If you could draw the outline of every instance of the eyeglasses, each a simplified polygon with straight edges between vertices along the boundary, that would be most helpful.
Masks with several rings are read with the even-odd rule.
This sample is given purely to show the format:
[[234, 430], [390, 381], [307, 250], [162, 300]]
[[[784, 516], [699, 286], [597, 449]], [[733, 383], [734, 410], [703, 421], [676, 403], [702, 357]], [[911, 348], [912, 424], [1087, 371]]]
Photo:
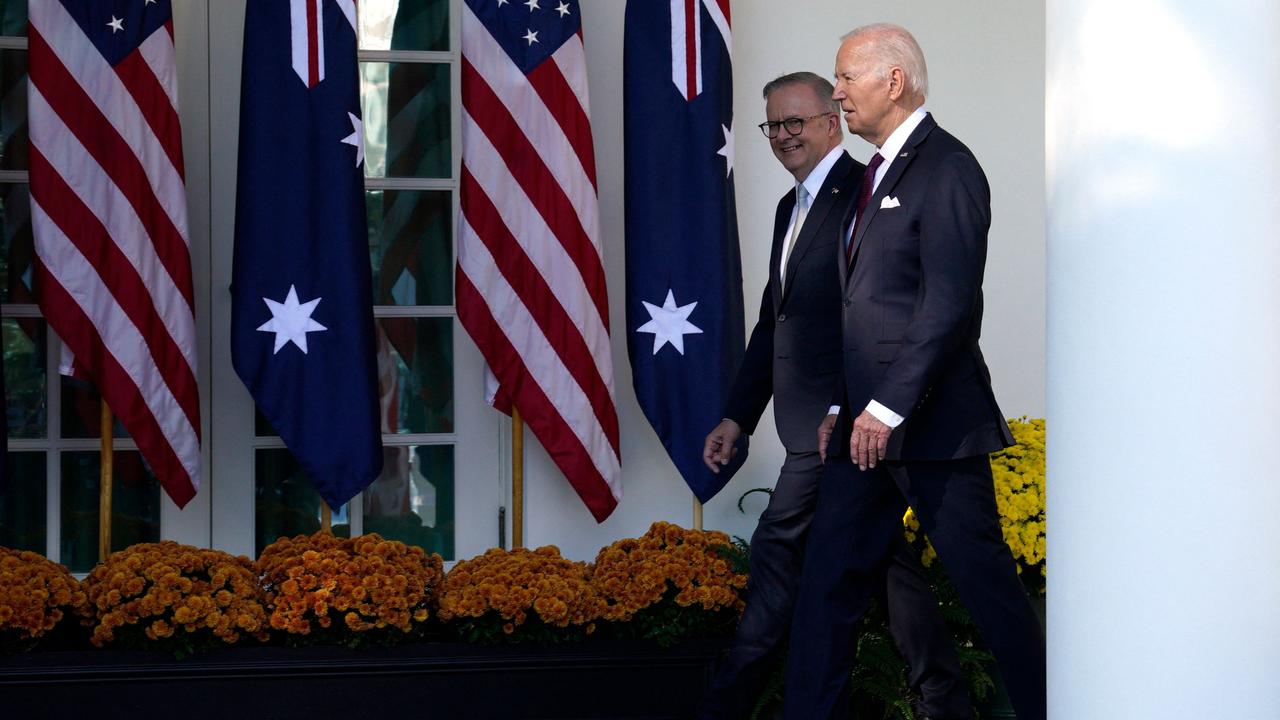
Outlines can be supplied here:
[[769, 139], [773, 139], [779, 136], [780, 127], [784, 127], [791, 136], [799, 135], [808, 121], [820, 117], [824, 117], [834, 115], [834, 112], [826, 112], [804, 117], [791, 117], [778, 121], [768, 121], [758, 125], [762, 133]]

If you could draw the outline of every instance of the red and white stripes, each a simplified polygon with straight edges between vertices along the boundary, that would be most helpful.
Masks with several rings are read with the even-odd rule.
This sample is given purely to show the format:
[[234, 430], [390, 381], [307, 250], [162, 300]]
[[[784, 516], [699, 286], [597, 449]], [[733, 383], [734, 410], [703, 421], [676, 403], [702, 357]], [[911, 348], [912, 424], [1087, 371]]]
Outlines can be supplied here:
[[199, 483], [199, 410], [193, 293], [171, 22], [145, 39], [136, 51], [112, 67], [59, 1], [30, 4], [28, 109], [31, 146], [30, 177], [38, 298], [46, 318], [125, 426], [170, 496], [181, 507], [193, 496]]
[[703, 7], [721, 35], [730, 54], [732, 49], [730, 23], [729, 0], [670, 0], [672, 24], [671, 33], [672, 63], [672, 81], [682, 96], [691, 101], [702, 92], [703, 82], [701, 66], [703, 53], [701, 28]]
[[458, 230], [457, 306], [460, 320], [477, 343], [500, 386], [598, 520], [608, 517], [621, 497], [618, 424], [614, 398], [607, 294], [601, 254], [597, 197], [582, 39], [576, 34], [526, 77], [464, 2], [463, 11], [461, 215]]

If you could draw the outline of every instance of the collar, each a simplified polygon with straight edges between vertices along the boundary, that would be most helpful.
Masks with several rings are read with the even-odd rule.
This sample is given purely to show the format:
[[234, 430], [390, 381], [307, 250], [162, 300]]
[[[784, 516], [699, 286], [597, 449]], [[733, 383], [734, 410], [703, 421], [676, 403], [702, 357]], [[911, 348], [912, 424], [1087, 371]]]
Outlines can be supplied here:
[[841, 146], [836, 146], [816, 165], [803, 182], [797, 184], [803, 184], [810, 198], [811, 203], [817, 199], [829, 173], [844, 151]]
[[887, 168], [900, 153], [907, 140], [926, 116], [928, 112], [921, 106], [914, 111], [895, 129], [878, 150], [885, 160], [882, 168]]

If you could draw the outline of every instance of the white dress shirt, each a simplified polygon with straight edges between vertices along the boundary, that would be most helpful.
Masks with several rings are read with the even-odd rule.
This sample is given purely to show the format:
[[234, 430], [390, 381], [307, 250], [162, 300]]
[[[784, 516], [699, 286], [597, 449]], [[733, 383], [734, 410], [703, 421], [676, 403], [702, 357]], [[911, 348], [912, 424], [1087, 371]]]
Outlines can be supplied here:
[[[814, 168], [802, 182], [796, 183], [797, 188], [792, 191], [798, 190], [798, 185], [803, 185], [809, 197], [810, 208], [817, 199], [819, 192], [824, 184], [828, 174], [843, 152], [842, 148], [838, 146], [830, 151]], [[789, 258], [794, 226], [798, 217], [799, 203], [793, 209], [786, 231], [783, 237], [783, 245], [779, 263], [779, 274], [780, 280], [785, 280], [786, 270], [786, 263]]]

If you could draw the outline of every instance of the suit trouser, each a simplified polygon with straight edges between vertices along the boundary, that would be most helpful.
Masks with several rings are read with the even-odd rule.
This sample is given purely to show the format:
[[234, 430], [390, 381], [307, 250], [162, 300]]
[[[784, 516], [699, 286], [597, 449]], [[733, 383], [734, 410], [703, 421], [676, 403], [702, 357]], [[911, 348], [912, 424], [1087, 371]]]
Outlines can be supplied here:
[[894, 538], [902, 536], [901, 517], [909, 502], [988, 646], [994, 654], [1019, 720], [1045, 719], [1045, 639], [1017, 573], [1013, 557], [1002, 537], [988, 457], [935, 462], [882, 463], [878, 468], [861, 472], [846, 456], [827, 464], [806, 554], [791, 636], [785, 696], [787, 717], [802, 720], [829, 718], [840, 708], [854, 661], [852, 639], [878, 581], [891, 561]]
[[[750, 570], [747, 604], [729, 652], [718, 667], [700, 707], [698, 718], [748, 718], [781, 650], [786, 645], [804, 554], [805, 541], [817, 505], [823, 465], [817, 453], [788, 453], [772, 496], [751, 539]], [[888, 584], [877, 585], [877, 591], [887, 589], [891, 630], [899, 648], [909, 663], [908, 683], [922, 695], [921, 711], [942, 719], [967, 716], [970, 702], [953, 643], [918, 559], [903, 540], [888, 575]]]

